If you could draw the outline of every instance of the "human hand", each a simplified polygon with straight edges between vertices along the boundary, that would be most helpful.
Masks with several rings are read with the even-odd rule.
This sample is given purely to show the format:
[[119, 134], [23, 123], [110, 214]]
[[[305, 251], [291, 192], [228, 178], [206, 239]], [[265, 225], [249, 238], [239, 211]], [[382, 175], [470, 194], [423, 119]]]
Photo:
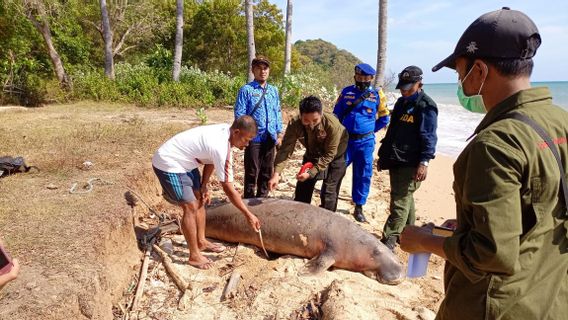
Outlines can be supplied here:
[[12, 266], [9, 272], [0, 276], [0, 291], [4, 286], [5, 284], [17, 278], [17, 277], [19, 273], [20, 267], [19, 263], [17, 259], [13, 259], [11, 263], [13, 265]]
[[202, 204], [209, 205], [211, 202], [211, 195], [207, 185], [202, 185], [200, 191], [201, 195], [201, 199]]
[[261, 225], [260, 221], [257, 216], [251, 213], [250, 212], [247, 216], [247, 220], [249, 224], [253, 229], [255, 232], [259, 232]]
[[276, 143], [275, 141], [275, 146], [278, 147], [280, 147], [282, 143], [282, 136], [279, 135], [277, 138]]
[[268, 185], [269, 191], [273, 191], [277, 187], [279, 180], [280, 177], [278, 173], [274, 173], [272, 177], [268, 182]]
[[13, 259], [12, 262], [12, 267], [9, 273], [8, 274], [11, 278], [10, 280], [16, 279], [19, 273], [20, 269], [20, 267], [18, 259]]
[[298, 174], [296, 177], [297, 180], [301, 182], [303, 182], [310, 178], [310, 174], [308, 172], [304, 172], [306, 173]]
[[449, 219], [445, 221], [441, 226], [447, 228], [454, 230], [457, 228], [457, 220], [455, 219]]
[[401, 234], [399, 239], [400, 243], [400, 248], [408, 253], [423, 252], [422, 244], [426, 238], [432, 236], [432, 230], [434, 226], [433, 224], [429, 224], [421, 227], [412, 225], [406, 226], [403, 230]]
[[420, 164], [417, 169], [414, 179], [414, 180], [418, 182], [426, 180], [428, 167], [422, 164]]

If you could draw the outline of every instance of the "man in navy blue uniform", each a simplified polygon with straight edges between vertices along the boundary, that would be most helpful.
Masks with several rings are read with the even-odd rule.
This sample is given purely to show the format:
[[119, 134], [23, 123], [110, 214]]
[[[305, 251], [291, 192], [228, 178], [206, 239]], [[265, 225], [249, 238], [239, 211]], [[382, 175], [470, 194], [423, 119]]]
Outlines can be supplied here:
[[379, 91], [370, 86], [376, 72], [370, 65], [363, 63], [355, 66], [354, 84], [343, 89], [337, 100], [334, 110], [335, 114], [347, 130], [349, 134], [349, 140], [346, 155], [346, 166], [353, 164], [352, 200], [355, 204], [354, 217], [358, 222], [366, 222], [362, 207], [366, 202], [369, 193], [373, 168], [373, 157], [375, 145], [375, 133], [388, 124], [389, 118], [386, 102], [380, 103]]
[[398, 76], [399, 80], [396, 87], [401, 92], [401, 96], [396, 102], [391, 115], [391, 122], [378, 152], [378, 170], [389, 170], [389, 175], [391, 188], [390, 213], [383, 230], [383, 243], [393, 250], [399, 240], [400, 235], [405, 225], [413, 225], [415, 221], [415, 207], [413, 194], [426, 178], [429, 161], [434, 158], [437, 139], [436, 131], [438, 110], [436, 104], [422, 89], [422, 70], [416, 66], [407, 66]]
[[240, 88], [234, 108], [235, 120], [244, 115], [251, 115], [255, 120], [258, 127], [257, 135], [249, 144], [245, 150], [244, 159], [244, 198], [263, 197], [268, 197], [268, 182], [272, 176], [274, 168], [275, 147], [281, 145], [283, 134], [282, 117], [278, 90], [267, 82], [270, 70], [270, 61], [261, 55], [252, 60], [252, 71], [254, 75], [254, 80]]

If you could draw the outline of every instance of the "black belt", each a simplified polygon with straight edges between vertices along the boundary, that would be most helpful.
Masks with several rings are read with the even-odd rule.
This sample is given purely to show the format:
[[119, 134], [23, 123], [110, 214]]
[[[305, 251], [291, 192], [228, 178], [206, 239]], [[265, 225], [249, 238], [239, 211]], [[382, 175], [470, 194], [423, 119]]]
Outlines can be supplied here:
[[367, 133], [361, 134], [357, 134], [349, 133], [349, 140], [359, 140], [371, 135], [375, 133], [372, 131]]

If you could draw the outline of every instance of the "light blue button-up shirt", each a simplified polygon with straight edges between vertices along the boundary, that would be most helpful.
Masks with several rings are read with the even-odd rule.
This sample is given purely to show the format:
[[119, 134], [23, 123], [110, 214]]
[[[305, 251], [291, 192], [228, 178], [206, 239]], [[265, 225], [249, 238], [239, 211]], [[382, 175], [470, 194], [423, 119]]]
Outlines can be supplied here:
[[277, 88], [267, 83], [266, 84], [266, 93], [262, 102], [253, 114], [250, 114], [253, 110], [261, 97], [264, 89], [258, 82], [253, 81], [240, 88], [234, 108], [235, 119], [246, 114], [251, 116], [256, 120], [258, 128], [257, 136], [250, 142], [265, 142], [269, 136], [276, 142], [278, 136], [283, 130], [281, 109], [279, 96]]

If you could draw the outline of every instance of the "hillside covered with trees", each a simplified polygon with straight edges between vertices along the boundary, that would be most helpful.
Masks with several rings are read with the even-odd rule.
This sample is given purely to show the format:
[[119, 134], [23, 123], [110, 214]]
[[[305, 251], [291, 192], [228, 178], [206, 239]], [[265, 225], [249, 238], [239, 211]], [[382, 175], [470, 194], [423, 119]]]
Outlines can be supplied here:
[[[179, 81], [172, 81], [172, 72], [176, 30], [176, 1], [148, 0], [121, 1], [117, 0], [86, 1], [76, 0], [4, 0], [0, 4], [0, 104], [20, 104], [33, 106], [51, 102], [61, 102], [88, 99], [98, 101], [126, 102], [146, 106], [204, 107], [232, 104], [239, 87], [246, 82], [248, 64], [246, 22], [243, 3], [239, 0], [227, 0], [183, 1], [183, 48]], [[348, 52], [320, 39], [296, 42], [292, 51], [292, 73], [283, 77], [285, 35], [283, 14], [277, 6], [266, 0], [255, 0], [254, 5], [254, 25], [256, 53], [267, 56], [273, 63], [271, 67], [271, 81], [280, 88], [284, 105], [295, 106], [303, 95], [315, 94], [328, 101], [334, 101], [339, 87], [351, 82], [353, 65], [360, 61]], [[105, 70], [105, 49], [112, 57], [112, 78]]]

